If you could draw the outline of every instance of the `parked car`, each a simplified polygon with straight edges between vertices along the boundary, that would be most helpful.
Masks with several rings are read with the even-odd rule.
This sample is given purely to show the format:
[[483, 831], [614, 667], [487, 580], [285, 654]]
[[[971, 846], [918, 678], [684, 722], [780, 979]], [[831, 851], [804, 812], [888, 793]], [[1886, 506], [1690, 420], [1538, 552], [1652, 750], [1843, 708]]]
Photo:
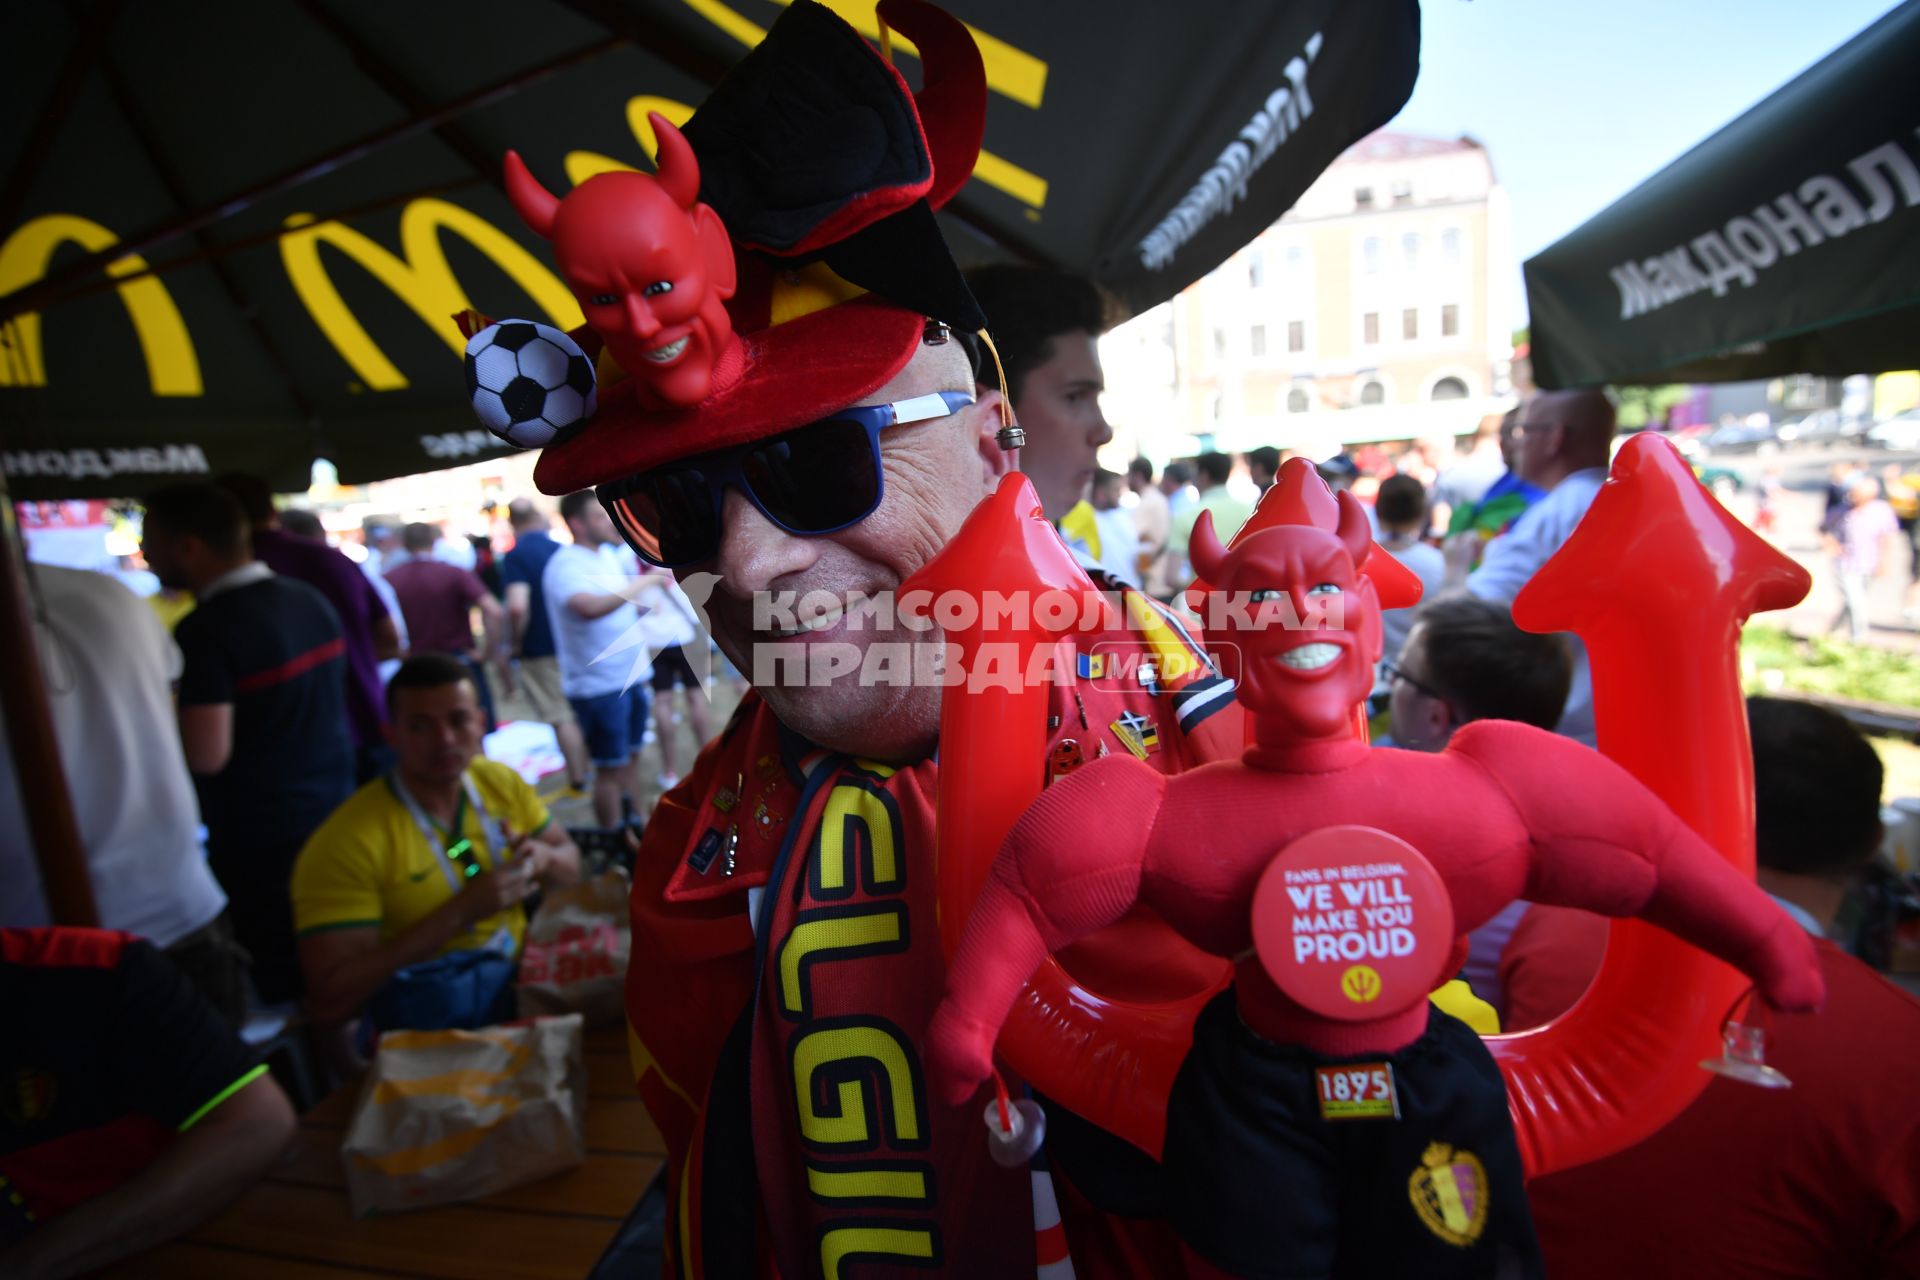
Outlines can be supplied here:
[[1823, 444], [1859, 439], [1866, 425], [1858, 419], [1845, 416], [1839, 409], [1826, 409], [1814, 412], [1796, 421], [1781, 425], [1775, 434], [1782, 443]]
[[1752, 422], [1741, 421], [1719, 426], [1705, 437], [1706, 448], [1712, 453], [1747, 452], [1770, 454], [1778, 451], [1780, 442], [1772, 425], [1766, 421]]
[[1839, 435], [1839, 413], [1834, 410], [1820, 410], [1801, 418], [1783, 423], [1775, 430], [1776, 437], [1782, 443], [1815, 443], [1837, 439]]
[[1906, 451], [1920, 450], [1920, 408], [1911, 409], [1879, 423], [1867, 430], [1866, 441], [1883, 448]]

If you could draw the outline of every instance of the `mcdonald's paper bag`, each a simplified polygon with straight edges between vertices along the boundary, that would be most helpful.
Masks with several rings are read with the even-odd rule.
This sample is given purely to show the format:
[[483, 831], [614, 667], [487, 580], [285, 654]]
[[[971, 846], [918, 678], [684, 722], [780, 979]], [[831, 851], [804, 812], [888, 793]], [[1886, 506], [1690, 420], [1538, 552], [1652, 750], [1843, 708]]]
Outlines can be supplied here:
[[472, 1030], [402, 1031], [383, 1034], [341, 1148], [349, 1196], [355, 1217], [430, 1206], [490, 1195], [573, 1167], [584, 1161], [583, 1116], [586, 1099], [581, 1017], [577, 1014]]
[[518, 1012], [522, 1018], [576, 1012], [583, 1014], [589, 1027], [619, 1025], [624, 1017], [624, 983], [630, 947], [629, 914], [630, 883], [623, 871], [610, 869], [570, 887], [548, 893], [528, 927], [518, 978]]

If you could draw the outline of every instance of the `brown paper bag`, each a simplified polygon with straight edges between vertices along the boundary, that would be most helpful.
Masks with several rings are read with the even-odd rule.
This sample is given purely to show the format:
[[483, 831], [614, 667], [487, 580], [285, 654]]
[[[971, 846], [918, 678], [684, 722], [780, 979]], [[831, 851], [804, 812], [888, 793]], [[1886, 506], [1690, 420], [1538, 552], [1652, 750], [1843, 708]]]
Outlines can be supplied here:
[[580, 1016], [571, 1015], [473, 1030], [401, 1031], [383, 1035], [341, 1147], [349, 1196], [355, 1217], [449, 1203], [493, 1194], [579, 1165], [584, 1160], [583, 1115], [587, 1097]]
[[624, 982], [630, 947], [629, 914], [630, 883], [622, 870], [611, 869], [572, 886], [548, 893], [528, 927], [517, 981], [518, 1011], [522, 1018], [576, 1012], [583, 1014], [588, 1026], [620, 1025], [624, 1017]]

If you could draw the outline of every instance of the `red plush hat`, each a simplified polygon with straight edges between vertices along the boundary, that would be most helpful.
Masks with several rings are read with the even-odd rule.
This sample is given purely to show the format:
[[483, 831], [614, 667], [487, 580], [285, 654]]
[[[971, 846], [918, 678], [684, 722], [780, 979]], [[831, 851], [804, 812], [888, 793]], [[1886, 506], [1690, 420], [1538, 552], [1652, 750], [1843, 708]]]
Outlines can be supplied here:
[[[591, 332], [575, 334], [599, 363], [598, 411], [579, 431], [548, 446], [537, 465], [536, 482], [548, 494], [562, 494], [623, 478], [673, 459], [762, 438], [814, 421], [873, 394], [907, 365], [932, 320], [971, 333], [986, 323], [938, 229], [933, 213], [970, 177], [983, 136], [986, 95], [983, 61], [964, 25], [923, 0], [882, 0], [879, 16], [917, 44], [926, 82], [916, 97], [896, 70], [852, 27], [814, 0], [795, 0], [756, 48], [727, 75], [684, 128], [684, 142], [656, 116], [662, 141], [658, 185], [679, 203], [686, 226], [644, 240], [616, 213], [623, 199], [640, 200], [604, 180], [638, 175], [598, 175], [556, 202], [510, 157], [507, 187], [525, 217], [553, 241], [560, 271], [580, 298]], [[670, 366], [688, 350], [679, 342], [645, 345], [692, 329], [711, 378], [673, 383]], [[646, 316], [672, 300], [690, 317], [694, 294], [706, 298], [705, 320], [665, 327]], [[626, 265], [642, 255], [688, 261], [651, 282]], [[731, 243], [731, 262], [708, 227], [715, 214]], [[689, 177], [697, 163], [698, 204]]]

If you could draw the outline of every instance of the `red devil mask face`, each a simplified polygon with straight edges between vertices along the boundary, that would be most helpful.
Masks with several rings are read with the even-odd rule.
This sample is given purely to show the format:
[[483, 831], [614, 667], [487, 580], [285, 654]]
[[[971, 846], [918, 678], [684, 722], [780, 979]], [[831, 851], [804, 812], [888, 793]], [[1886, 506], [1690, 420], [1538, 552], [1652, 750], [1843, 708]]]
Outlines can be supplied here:
[[560, 200], [542, 188], [513, 151], [506, 156], [506, 189], [528, 227], [552, 241], [558, 269], [580, 302], [586, 320], [624, 372], [632, 378], [641, 406], [651, 409], [693, 406], [711, 394], [715, 369], [737, 344], [724, 303], [736, 290], [735, 264], [727, 232], [715, 210], [697, 200], [700, 181], [696, 158], [678, 130], [657, 113], [650, 117], [659, 140], [658, 170], [654, 175], [625, 172], [597, 174]]
[[1369, 694], [1381, 646], [1379, 611], [1372, 587], [1358, 573], [1371, 547], [1367, 518], [1357, 500], [1342, 492], [1337, 530], [1285, 524], [1250, 535], [1230, 553], [1221, 547], [1208, 521], [1195, 526], [1189, 551], [1196, 570], [1225, 600], [1211, 603], [1209, 640], [1238, 647], [1238, 700], [1258, 717], [1293, 737], [1318, 738], [1349, 732], [1353, 708]]

